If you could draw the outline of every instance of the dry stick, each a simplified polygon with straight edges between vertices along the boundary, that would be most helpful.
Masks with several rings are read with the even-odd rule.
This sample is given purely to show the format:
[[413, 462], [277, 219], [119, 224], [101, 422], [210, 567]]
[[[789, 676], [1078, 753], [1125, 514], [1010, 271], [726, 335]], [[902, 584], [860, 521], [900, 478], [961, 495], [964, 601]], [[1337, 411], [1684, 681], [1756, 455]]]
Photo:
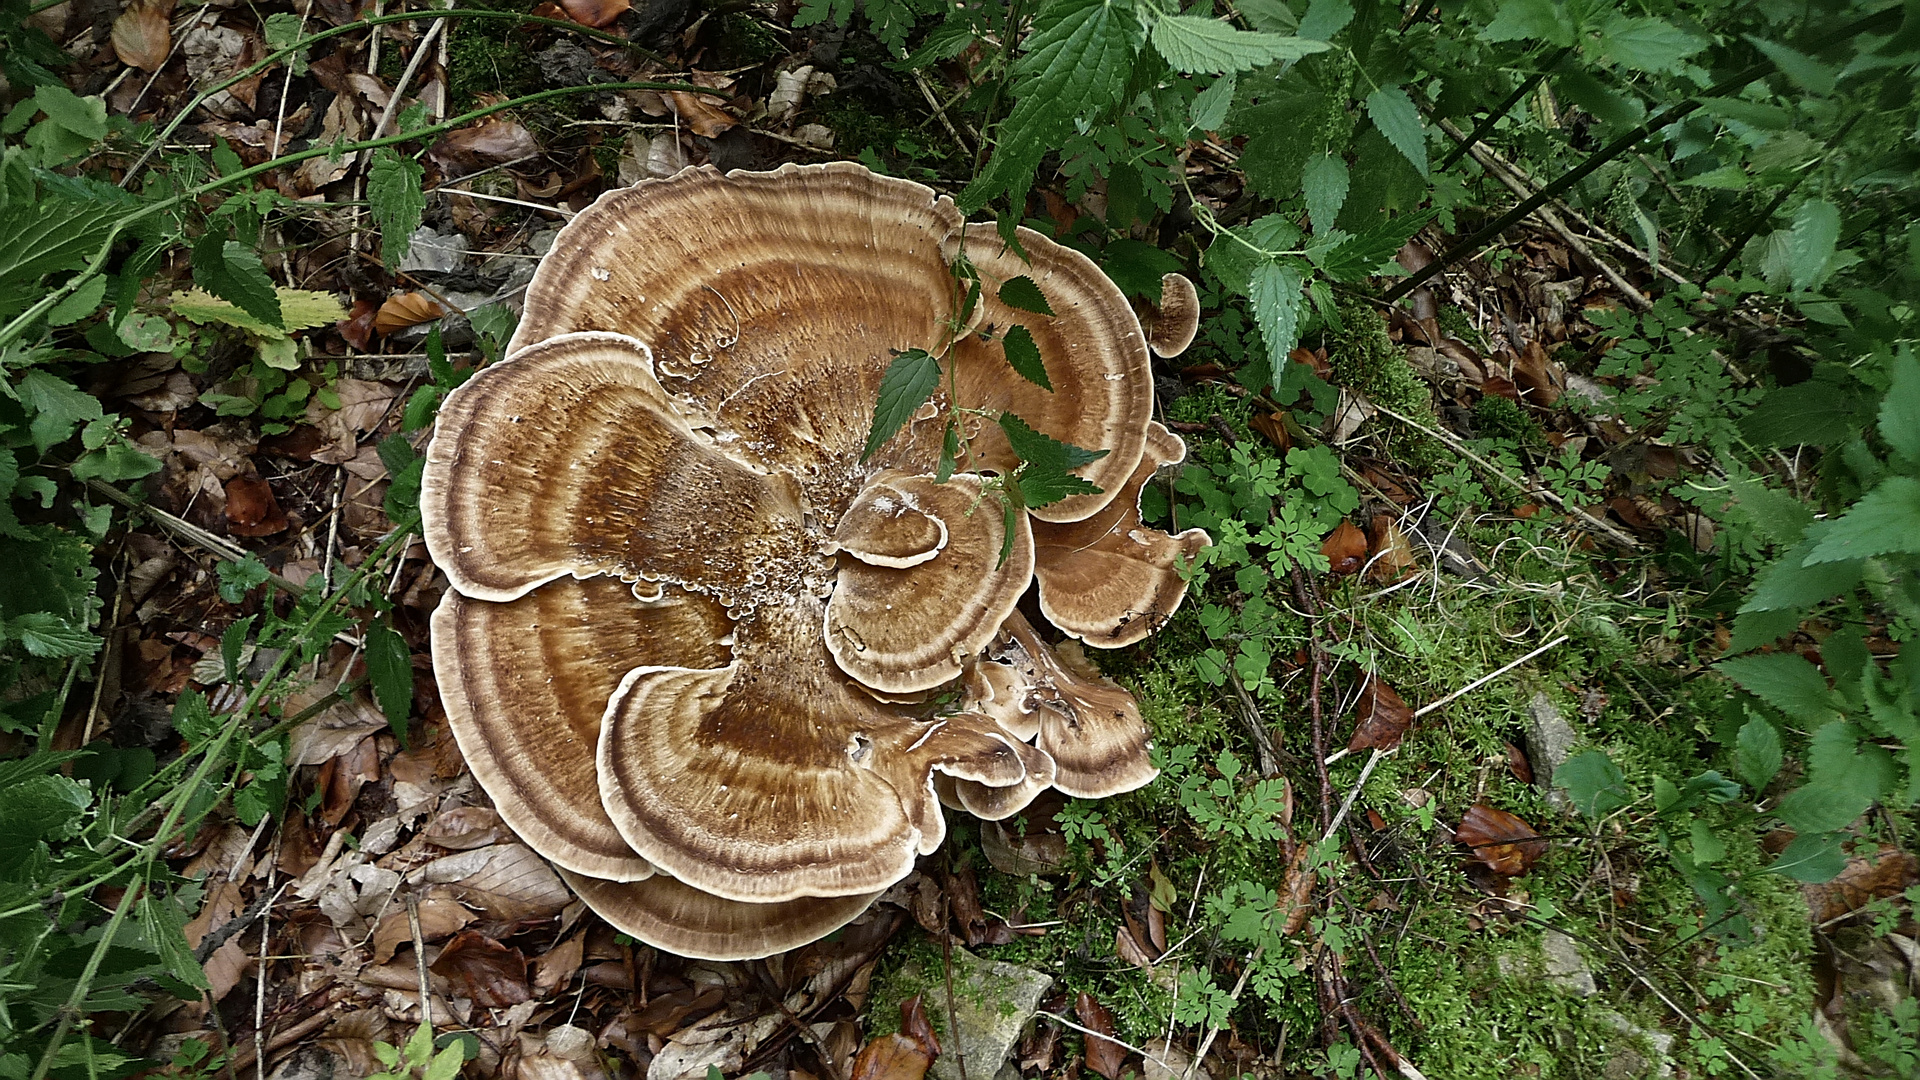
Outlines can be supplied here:
[[[1571, 635], [1562, 635], [1459, 689], [1415, 711], [1412, 716], [1417, 719], [1443, 706], [1569, 640]], [[1322, 842], [1332, 837], [1335, 830], [1350, 810], [1360, 791], [1376, 766], [1383, 757], [1397, 750], [1397, 746], [1387, 750], [1375, 748], [1323, 837]]]
[[[1723, 96], [1738, 90], [1776, 70], [1771, 60], [1762, 60], [1693, 97], [1649, 118], [1646, 122], [1613, 141], [1491, 223], [1455, 245], [1420, 270], [1407, 275], [1381, 299], [1388, 304], [1401, 299], [1450, 266], [1473, 255], [1543, 205], [1565, 193], [1608, 162], [1628, 152], [1648, 138], [1698, 110], [1702, 99]], [[1815, 54], [1833, 44], [1896, 24], [1904, 14], [1902, 7], [1890, 7], [1795, 46], [1803, 52]]]
[[1511, 94], [1492, 110], [1474, 127], [1466, 143], [1455, 148], [1432, 170], [1439, 173], [1447, 170], [1465, 154], [1467, 146], [1482, 139], [1503, 117], [1541, 82], [1572, 52], [1573, 48], [1569, 46], [1561, 49], [1546, 61], [1537, 72], [1521, 83]]
[[1424, 425], [1374, 401], [1373, 407], [1393, 419], [1445, 443], [1453, 450], [1523, 494], [1543, 499], [1571, 517], [1576, 524], [1602, 535], [1629, 550], [1640, 551], [1645, 547], [1640, 541], [1607, 521], [1571, 507], [1559, 495], [1544, 487], [1531, 487], [1516, 479], [1475, 453], [1453, 434]]
[[[256, 963], [256, 996], [254, 1006], [254, 1043], [256, 1080], [265, 1080], [266, 1038], [264, 1029], [265, 1009], [266, 973], [268, 961], [268, 947], [270, 939], [271, 900], [261, 913], [261, 931], [259, 952]], [[269, 867], [268, 887], [272, 889], [277, 869], [276, 865]], [[274, 895], [279, 893], [275, 888]]]
[[1140, 1054], [1144, 1059], [1154, 1062], [1170, 1072], [1172, 1068], [1165, 1060], [1144, 1049], [1125, 1042], [1112, 1035], [1094, 1031], [1062, 1016], [1046, 1010], [1036, 1010], [1035, 1015], [1047, 1018], [1064, 1026], [1088, 1036], [1105, 1040], [1120, 1046], [1129, 1051]]

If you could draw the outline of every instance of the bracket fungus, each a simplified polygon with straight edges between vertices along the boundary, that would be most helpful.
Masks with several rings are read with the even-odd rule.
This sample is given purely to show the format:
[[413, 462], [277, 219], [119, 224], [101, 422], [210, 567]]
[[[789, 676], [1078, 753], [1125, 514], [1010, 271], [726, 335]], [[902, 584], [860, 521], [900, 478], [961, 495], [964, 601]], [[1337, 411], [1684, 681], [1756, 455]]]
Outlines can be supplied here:
[[[421, 504], [427, 546], [453, 586], [433, 618], [433, 659], [455, 739], [507, 824], [560, 868], [582, 898], [622, 930], [668, 951], [704, 958], [758, 957], [813, 941], [853, 919], [944, 839], [943, 802], [991, 819], [1015, 814], [1049, 786], [1085, 798], [1125, 792], [1152, 780], [1147, 730], [1130, 695], [1076, 658], [1080, 642], [1108, 649], [1140, 640], [1169, 616], [1185, 592], [1176, 564], [1209, 542], [1198, 529], [1172, 537], [1141, 522], [1139, 494], [1156, 471], [1185, 457], [1182, 441], [1153, 420], [1149, 342], [1125, 297], [1085, 256], [1021, 229], [1027, 261], [929, 189], [845, 163], [726, 174], [705, 167], [609, 193], [567, 225], [533, 279], [509, 354], [448, 396], [427, 451]], [[1007, 413], [1058, 442], [1108, 451], [1078, 464], [1071, 494], [1031, 508], [1017, 500], [1018, 456], [996, 417]], [[897, 354], [916, 348], [937, 359], [942, 378], [896, 433], [867, 454], [881, 384]], [[1152, 315], [1156, 350], [1191, 339], [1192, 286], [1173, 277]], [[1001, 344], [1016, 325], [1037, 345], [1051, 388], [1013, 376]], [[1052, 315], [1005, 304], [999, 288], [1019, 276], [1038, 286]], [[1072, 641], [1052, 646], [1017, 607], [1037, 578], [1039, 611]], [[984, 286], [964, 310], [955, 267], [971, 267]]]

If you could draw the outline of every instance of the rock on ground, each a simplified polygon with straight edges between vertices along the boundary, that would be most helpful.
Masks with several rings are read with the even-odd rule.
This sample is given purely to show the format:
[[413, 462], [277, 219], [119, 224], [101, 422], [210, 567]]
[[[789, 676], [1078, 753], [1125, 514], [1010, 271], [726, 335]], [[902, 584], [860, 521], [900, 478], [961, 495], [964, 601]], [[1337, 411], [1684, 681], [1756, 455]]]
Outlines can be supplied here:
[[961, 1080], [960, 1060], [964, 1059], [967, 1079], [995, 1078], [1054, 981], [1049, 975], [1023, 966], [988, 960], [956, 947], [951, 950], [953, 1001], [953, 1020], [957, 1023], [958, 1035], [950, 1034], [946, 976], [942, 970], [913, 963], [902, 969], [892, 982], [900, 1002], [921, 994], [925, 1011], [941, 1041], [942, 1053], [933, 1063], [929, 1073], [938, 1080]]

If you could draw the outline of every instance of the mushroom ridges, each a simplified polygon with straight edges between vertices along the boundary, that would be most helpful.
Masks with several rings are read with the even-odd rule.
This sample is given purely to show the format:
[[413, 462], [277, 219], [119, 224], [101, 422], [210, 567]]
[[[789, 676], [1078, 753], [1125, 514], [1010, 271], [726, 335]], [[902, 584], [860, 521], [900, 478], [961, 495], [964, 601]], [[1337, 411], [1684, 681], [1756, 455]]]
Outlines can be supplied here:
[[[427, 451], [421, 503], [427, 546], [453, 585], [433, 620], [434, 661], [454, 736], [504, 819], [613, 924], [666, 950], [707, 958], [757, 957], [809, 942], [854, 918], [944, 839], [943, 801], [994, 819], [1016, 813], [1049, 785], [1088, 798], [1130, 790], [1152, 779], [1145, 727], [1125, 690], [1064, 664], [1015, 607], [1037, 577], [1042, 610], [1066, 633], [1105, 648], [1140, 640], [1170, 614], [1185, 592], [1174, 561], [1208, 542], [1198, 529], [1173, 538], [1141, 523], [1137, 500], [1154, 471], [1185, 456], [1181, 440], [1153, 421], [1148, 345], [1128, 301], [1084, 256], [1021, 229], [1026, 262], [925, 187], [840, 164], [723, 175], [707, 167], [609, 193], [567, 225], [534, 277], [509, 355], [448, 396]], [[996, 423], [967, 423], [961, 473], [937, 477], [947, 416], [976, 421], [1005, 410], [1054, 439], [1109, 452], [1074, 472], [1100, 490], [1009, 513], [999, 478], [1019, 463]], [[916, 347], [936, 354], [951, 377], [894, 437], [862, 459], [882, 377], [896, 353]], [[1024, 325], [1042, 352], [1052, 391], [1014, 377], [994, 336]], [[955, 261], [964, 253], [986, 286], [967, 326], [954, 327]], [[1056, 313], [1037, 315], [999, 303], [998, 287], [1017, 275], [1033, 279]], [[932, 692], [951, 683], [962, 690], [957, 711], [936, 708]]]

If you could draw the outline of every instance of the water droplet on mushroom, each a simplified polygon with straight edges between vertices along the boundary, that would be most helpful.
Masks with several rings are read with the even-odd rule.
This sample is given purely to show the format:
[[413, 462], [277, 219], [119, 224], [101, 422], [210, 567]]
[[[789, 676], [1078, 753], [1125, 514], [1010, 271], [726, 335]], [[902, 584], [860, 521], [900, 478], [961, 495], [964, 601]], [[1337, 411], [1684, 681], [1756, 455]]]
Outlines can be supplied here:
[[611, 274], [609, 270], [599, 267], [590, 268], [590, 276], [599, 281], [604, 282], [610, 280]]

